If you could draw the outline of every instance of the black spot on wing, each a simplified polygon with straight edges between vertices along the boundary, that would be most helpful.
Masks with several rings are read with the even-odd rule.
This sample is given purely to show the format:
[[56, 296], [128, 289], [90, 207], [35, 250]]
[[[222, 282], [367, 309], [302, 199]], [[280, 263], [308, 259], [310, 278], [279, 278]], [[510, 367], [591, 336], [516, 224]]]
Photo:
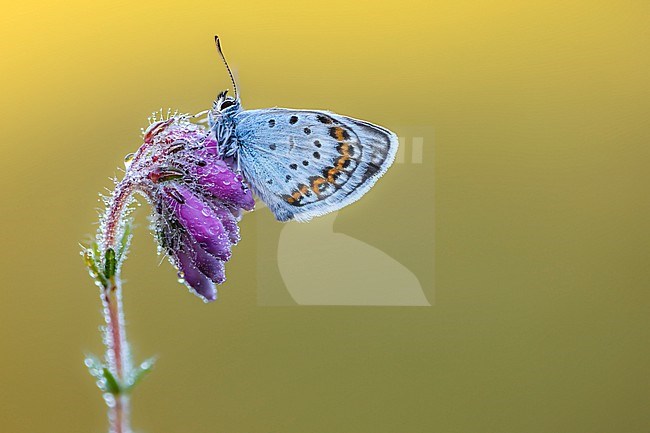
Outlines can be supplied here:
[[291, 116], [289, 122], [290, 124], [294, 124], [297, 123], [298, 119], [298, 117], [294, 115], [295, 116]]
[[317, 114], [317, 119], [320, 123], [327, 124], [331, 124], [333, 123], [331, 118], [327, 116], [320, 114], [318, 116]]

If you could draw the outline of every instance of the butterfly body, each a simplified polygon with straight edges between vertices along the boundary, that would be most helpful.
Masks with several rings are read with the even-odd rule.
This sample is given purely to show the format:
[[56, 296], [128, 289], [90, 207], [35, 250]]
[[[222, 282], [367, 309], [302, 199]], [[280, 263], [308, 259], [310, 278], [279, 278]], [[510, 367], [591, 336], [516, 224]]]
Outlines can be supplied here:
[[225, 157], [233, 157], [255, 194], [264, 201], [279, 221], [295, 220], [304, 221], [339, 209], [357, 200], [366, 193], [385, 172], [393, 162], [398, 144], [396, 135], [385, 128], [363, 121], [325, 111], [276, 108], [253, 110], [243, 110], [238, 99], [228, 97], [222, 91], [209, 114], [209, 124], [219, 142], [219, 153]]

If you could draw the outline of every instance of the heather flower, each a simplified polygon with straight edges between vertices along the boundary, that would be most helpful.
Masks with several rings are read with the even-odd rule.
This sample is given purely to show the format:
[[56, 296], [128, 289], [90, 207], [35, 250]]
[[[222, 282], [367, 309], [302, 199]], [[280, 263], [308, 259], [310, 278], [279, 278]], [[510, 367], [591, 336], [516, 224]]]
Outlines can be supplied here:
[[127, 175], [132, 177], [136, 190], [148, 198], [153, 208], [153, 226], [159, 245], [159, 251], [166, 254], [179, 271], [179, 278], [188, 288], [207, 302], [215, 300], [217, 296], [216, 285], [225, 282], [225, 263], [230, 259], [232, 246], [237, 244], [240, 239], [238, 223], [244, 210], [253, 210], [254, 200], [241, 175], [236, 172], [231, 161], [221, 159], [216, 151], [217, 147], [215, 139], [203, 126], [191, 122], [189, 117], [175, 115], [165, 120], [153, 121], [144, 134], [144, 143], [137, 153], [128, 158]]
[[106, 326], [102, 327], [107, 351], [103, 361], [92, 355], [87, 356], [85, 363], [102, 392], [109, 409], [110, 433], [129, 433], [129, 396], [134, 387], [153, 367], [153, 358], [134, 366], [130, 355], [125, 333], [120, 273], [131, 241], [131, 219], [129, 215], [135, 192], [145, 196], [152, 206], [152, 224], [159, 246], [159, 253], [164, 253], [178, 270], [179, 279], [194, 293], [206, 302], [217, 299], [216, 286], [226, 281], [225, 264], [232, 256], [232, 248], [240, 239], [238, 223], [244, 210], [252, 210], [254, 206], [252, 194], [230, 158], [221, 157], [214, 133], [187, 115], [169, 115], [160, 120], [154, 115], [147, 130], [143, 132], [143, 143], [137, 151], [125, 159], [126, 170], [123, 179], [117, 181], [111, 195], [104, 198], [106, 208], [101, 218], [96, 240], [82, 250], [82, 256], [91, 276], [99, 287]]

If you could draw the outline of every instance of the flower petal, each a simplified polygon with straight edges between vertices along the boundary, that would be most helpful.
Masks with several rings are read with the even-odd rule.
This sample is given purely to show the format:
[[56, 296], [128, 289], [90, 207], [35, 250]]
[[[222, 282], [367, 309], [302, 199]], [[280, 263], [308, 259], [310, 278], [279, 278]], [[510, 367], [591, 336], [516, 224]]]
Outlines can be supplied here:
[[220, 220], [223, 226], [226, 230], [228, 234], [230, 242], [235, 245], [239, 242], [240, 238], [240, 233], [236, 218], [230, 210], [226, 208], [219, 204], [214, 204], [213, 209]]
[[190, 173], [195, 180], [200, 185], [209, 193], [214, 197], [225, 203], [248, 210], [253, 210], [255, 203], [251, 191], [246, 186], [241, 175], [237, 174], [231, 170], [225, 162], [215, 158], [210, 155], [204, 154], [204, 158], [200, 160], [201, 164], [192, 164], [190, 167]]
[[217, 284], [223, 283], [226, 279], [224, 262], [218, 259], [206, 251], [197, 243], [196, 243], [186, 235], [183, 238], [183, 242], [188, 254], [192, 259], [196, 267], [213, 282]]
[[192, 238], [196, 242], [209, 253], [221, 260], [228, 261], [231, 255], [231, 243], [228, 235], [218, 216], [210, 205], [205, 202], [184, 185], [178, 185], [174, 186], [165, 186], [164, 189], [168, 203], [181, 225], [183, 226]]
[[193, 262], [191, 258], [184, 251], [177, 251], [176, 254], [177, 264], [181, 273], [181, 275], [186, 285], [207, 301], [214, 301], [217, 297], [217, 292], [215, 284], [203, 273], [199, 269]]

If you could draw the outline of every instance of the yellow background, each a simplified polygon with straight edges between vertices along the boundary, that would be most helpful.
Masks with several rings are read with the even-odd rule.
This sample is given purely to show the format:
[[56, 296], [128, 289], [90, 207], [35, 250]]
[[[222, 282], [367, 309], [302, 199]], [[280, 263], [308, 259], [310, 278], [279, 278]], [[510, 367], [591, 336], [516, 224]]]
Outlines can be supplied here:
[[[435, 128], [435, 169], [409, 182], [400, 181], [408, 166], [395, 167], [354, 210], [365, 209], [368, 220], [357, 226], [380, 244], [403, 233], [435, 233], [435, 284], [426, 290], [436, 298], [432, 308], [263, 307], [257, 304], [256, 253], [254, 217], [242, 221], [243, 238], [228, 269], [229, 282], [217, 304], [204, 305], [177, 284], [171, 267], [158, 261], [142, 208], [133, 252], [124, 269], [128, 329], [136, 358], [159, 355], [157, 369], [134, 394], [134, 425], [141, 432], [317, 433], [650, 432], [650, 393], [648, 219], [650, 3], [643, 1], [543, 1], [245, 2], [158, 2], [15, 2], [1, 6], [0, 29], [2, 185], [0, 191], [0, 431], [5, 432], [102, 432], [105, 428], [103, 401], [81, 362], [84, 351], [99, 353], [99, 299], [79, 259], [77, 242], [95, 231], [97, 192], [108, 186], [124, 155], [138, 147], [139, 131], [151, 110], [172, 106], [192, 113], [207, 108], [217, 91], [230, 85], [213, 49], [212, 34], [219, 33], [240, 81], [245, 107], [325, 108], [373, 121], [398, 130], [405, 124]], [[400, 198], [401, 189], [435, 198], [435, 220], [410, 222], [421, 204]], [[371, 215], [392, 221], [387, 230]]]

